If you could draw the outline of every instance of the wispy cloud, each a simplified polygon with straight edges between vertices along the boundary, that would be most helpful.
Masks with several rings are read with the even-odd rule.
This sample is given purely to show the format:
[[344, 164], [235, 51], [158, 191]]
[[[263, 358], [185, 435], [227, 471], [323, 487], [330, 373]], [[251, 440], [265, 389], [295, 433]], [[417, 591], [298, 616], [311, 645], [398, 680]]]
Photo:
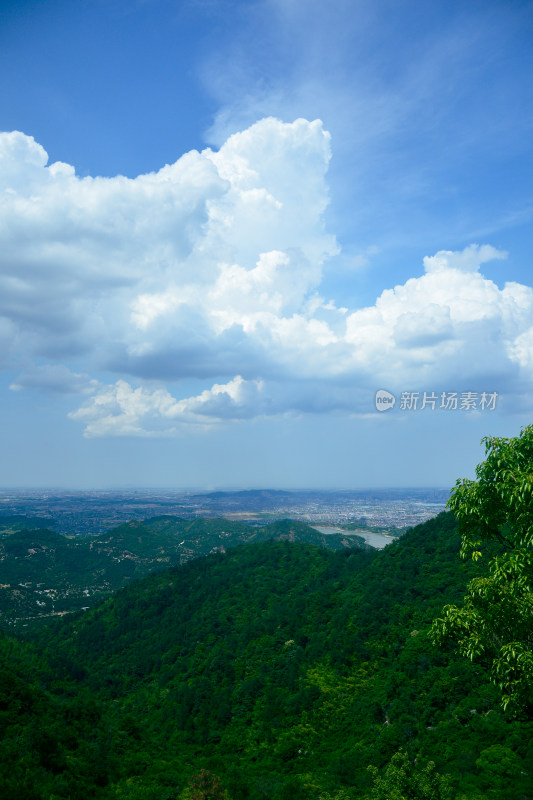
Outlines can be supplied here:
[[100, 386], [99, 381], [84, 373], [75, 373], [62, 364], [46, 364], [33, 366], [18, 375], [16, 381], [10, 384], [9, 388], [13, 391], [21, 391], [35, 389], [53, 394], [89, 395], [97, 392]]
[[[371, 242], [384, 247], [405, 245], [406, 241], [423, 246], [446, 235], [456, 243], [467, 241], [468, 231], [481, 229], [489, 218], [509, 216], [529, 198], [528, 179], [516, 166], [533, 134], [531, 71], [533, 50], [528, 32], [532, 16], [519, 6], [494, 2], [483, 4], [418, 4], [410, 15], [401, 4], [339, 1], [331, 3], [268, 0], [250, 5], [239, 34], [207, 56], [203, 68], [203, 81], [219, 108], [207, 136], [218, 147], [230, 134], [269, 114], [288, 121], [298, 116], [322, 119], [333, 138], [335, 156], [330, 170], [333, 202], [328, 214], [343, 245], [359, 249]], [[486, 192], [487, 172], [495, 170], [506, 189], [496, 195]]]

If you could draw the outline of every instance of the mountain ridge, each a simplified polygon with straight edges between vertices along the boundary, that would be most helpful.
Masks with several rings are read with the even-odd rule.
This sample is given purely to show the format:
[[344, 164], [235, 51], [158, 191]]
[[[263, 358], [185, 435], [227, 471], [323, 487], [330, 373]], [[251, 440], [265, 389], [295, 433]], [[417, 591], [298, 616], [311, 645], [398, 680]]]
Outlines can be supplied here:
[[167, 515], [161, 515], [142, 521], [129, 521], [98, 535], [66, 536], [44, 528], [33, 530], [24, 529], [0, 536], [0, 628], [32, 628], [60, 616], [91, 607], [110, 593], [154, 570], [158, 570], [215, 552], [247, 544], [275, 539], [305, 542], [330, 549], [367, 549], [363, 538], [352, 535], [323, 534], [302, 522], [289, 520], [276, 521], [263, 526], [254, 526], [224, 519], [200, 518], [184, 519]]

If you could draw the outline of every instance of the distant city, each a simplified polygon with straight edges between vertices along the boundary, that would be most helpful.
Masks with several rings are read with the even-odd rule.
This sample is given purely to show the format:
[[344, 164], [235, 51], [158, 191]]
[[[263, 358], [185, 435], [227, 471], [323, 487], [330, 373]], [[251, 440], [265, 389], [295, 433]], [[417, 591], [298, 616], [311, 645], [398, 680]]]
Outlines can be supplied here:
[[60, 533], [73, 535], [103, 532], [124, 521], [139, 520], [161, 515], [172, 515], [185, 518], [204, 517], [218, 517], [258, 524], [285, 518], [300, 520], [312, 525], [336, 526], [357, 523], [362, 527], [404, 529], [428, 520], [444, 510], [449, 496], [449, 489], [407, 488], [345, 491], [288, 491], [266, 490], [222, 491], [200, 493], [166, 490], [76, 491], [13, 489], [0, 490], [0, 515], [22, 515], [39, 518], [48, 526]]

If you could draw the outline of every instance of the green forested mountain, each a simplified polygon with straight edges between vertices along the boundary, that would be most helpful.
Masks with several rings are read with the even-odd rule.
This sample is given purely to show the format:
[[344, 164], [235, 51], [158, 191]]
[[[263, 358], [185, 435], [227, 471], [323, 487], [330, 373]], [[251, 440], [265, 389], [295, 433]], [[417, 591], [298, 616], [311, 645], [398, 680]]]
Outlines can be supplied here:
[[424, 800], [524, 800], [532, 796], [533, 726], [530, 720], [505, 714], [483, 667], [432, 646], [427, 635], [432, 620], [446, 603], [460, 601], [467, 581], [483, 566], [458, 560], [460, 539], [450, 513], [415, 528], [383, 551], [329, 550], [290, 541], [255, 543], [199, 558], [131, 583], [91, 610], [42, 629], [32, 645], [4, 636], [0, 641], [3, 670], [0, 674], [2, 798], [83, 798], [275, 800], [399, 800], [403, 797]]
[[299, 521], [283, 520], [259, 527], [222, 519], [184, 519], [171, 516], [160, 516], [142, 522], [129, 522], [97, 536], [89, 535], [68, 537], [43, 528], [31, 529], [25, 517], [9, 517], [11, 532], [0, 536], [0, 629], [23, 631], [39, 626], [53, 618], [94, 606], [104, 597], [135, 579], [154, 571], [161, 570], [213, 552], [223, 552], [238, 545], [275, 539], [309, 543], [333, 549], [367, 549], [364, 540], [359, 536], [325, 535]]
[[458, 601], [477, 566], [458, 560], [459, 538], [452, 516], [444, 513], [379, 552], [326, 550], [288, 541], [256, 543], [203, 557], [133, 582], [90, 611], [42, 629], [33, 645], [4, 635], [0, 640], [1, 798], [65, 798], [228, 798], [232, 800], [364, 799], [524, 800], [532, 795], [532, 722], [503, 714], [497, 694], [482, 667], [433, 648], [427, 636], [429, 625], [444, 603]]

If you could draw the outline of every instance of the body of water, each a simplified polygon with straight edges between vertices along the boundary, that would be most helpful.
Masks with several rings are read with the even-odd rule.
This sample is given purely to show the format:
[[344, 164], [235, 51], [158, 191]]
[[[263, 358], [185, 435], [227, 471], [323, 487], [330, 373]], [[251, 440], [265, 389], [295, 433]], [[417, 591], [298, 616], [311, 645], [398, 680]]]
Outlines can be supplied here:
[[340, 534], [344, 536], [356, 535], [364, 539], [366, 543], [377, 549], [381, 549], [392, 542], [395, 538], [374, 532], [365, 532], [364, 530], [348, 531], [336, 527], [322, 526], [311, 526], [320, 532], [326, 534]]

